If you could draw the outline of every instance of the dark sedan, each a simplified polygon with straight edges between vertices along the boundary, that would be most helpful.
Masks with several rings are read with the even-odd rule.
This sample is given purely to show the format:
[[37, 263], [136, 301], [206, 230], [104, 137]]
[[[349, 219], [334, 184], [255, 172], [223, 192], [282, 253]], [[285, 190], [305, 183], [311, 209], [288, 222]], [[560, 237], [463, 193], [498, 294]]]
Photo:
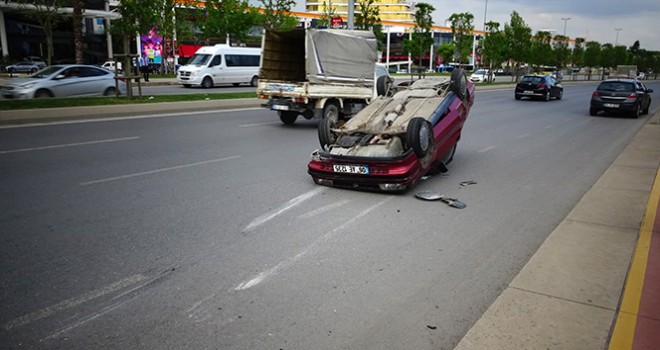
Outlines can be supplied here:
[[559, 81], [550, 75], [525, 75], [516, 86], [515, 91], [515, 99], [519, 100], [524, 97], [548, 101], [552, 98], [559, 100], [563, 97], [563, 87]]
[[595, 92], [593, 92], [590, 104], [590, 115], [595, 116], [600, 111], [620, 113], [628, 114], [636, 118], [640, 115], [648, 113], [651, 102], [650, 94], [654, 91], [646, 87], [642, 82], [632, 79], [609, 79], [600, 83]]

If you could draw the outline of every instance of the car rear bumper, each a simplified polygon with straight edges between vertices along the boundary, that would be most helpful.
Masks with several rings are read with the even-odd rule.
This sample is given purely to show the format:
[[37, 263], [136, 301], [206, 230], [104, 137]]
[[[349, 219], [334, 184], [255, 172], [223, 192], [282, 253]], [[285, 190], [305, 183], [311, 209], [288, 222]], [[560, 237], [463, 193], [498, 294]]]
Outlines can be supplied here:
[[[414, 153], [410, 150], [400, 157], [390, 157], [389, 158], [337, 156], [318, 150], [312, 154], [312, 159], [308, 165], [308, 172], [317, 184], [334, 187], [375, 191], [404, 191], [413, 186], [424, 174], [421, 163]], [[335, 165], [360, 167], [368, 169], [368, 174], [358, 174], [335, 172]]]
[[591, 101], [590, 105], [591, 109], [613, 112], [619, 111], [620, 112], [632, 112], [636, 111], [638, 102], [629, 103], [631, 102], [624, 103], [618, 102]]

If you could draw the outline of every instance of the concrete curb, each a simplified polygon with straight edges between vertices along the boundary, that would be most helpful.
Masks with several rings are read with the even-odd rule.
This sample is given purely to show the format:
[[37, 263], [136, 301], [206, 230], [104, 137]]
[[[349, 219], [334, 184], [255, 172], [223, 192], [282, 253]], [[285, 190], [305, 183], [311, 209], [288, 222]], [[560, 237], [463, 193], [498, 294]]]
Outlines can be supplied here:
[[480, 349], [501, 350], [530, 349], [607, 349], [617, 313], [647, 204], [657, 174], [660, 170], [660, 128], [658, 112], [645, 124], [609, 168], [556, 229], [550, 235], [516, 277], [461, 340], [455, 349], [462, 350]]

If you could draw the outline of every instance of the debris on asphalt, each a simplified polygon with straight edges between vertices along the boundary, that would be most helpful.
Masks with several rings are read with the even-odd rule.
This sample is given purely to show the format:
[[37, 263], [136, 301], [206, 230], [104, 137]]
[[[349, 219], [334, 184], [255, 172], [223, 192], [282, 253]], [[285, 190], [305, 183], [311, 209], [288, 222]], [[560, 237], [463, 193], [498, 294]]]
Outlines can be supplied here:
[[432, 330], [438, 329], [437, 328], [437, 326], [431, 325], [427, 325], [427, 329], [428, 328]]
[[415, 194], [415, 198], [416, 197], [423, 200], [434, 201], [438, 200], [442, 201], [450, 206], [455, 208], [462, 209], [466, 207], [466, 204], [457, 199], [453, 198], [446, 197], [443, 195], [436, 192], [427, 191], [423, 191]]
[[466, 186], [470, 185], [477, 184], [477, 182], [473, 180], [468, 180], [470, 181], [465, 181], [460, 183], [461, 186]]

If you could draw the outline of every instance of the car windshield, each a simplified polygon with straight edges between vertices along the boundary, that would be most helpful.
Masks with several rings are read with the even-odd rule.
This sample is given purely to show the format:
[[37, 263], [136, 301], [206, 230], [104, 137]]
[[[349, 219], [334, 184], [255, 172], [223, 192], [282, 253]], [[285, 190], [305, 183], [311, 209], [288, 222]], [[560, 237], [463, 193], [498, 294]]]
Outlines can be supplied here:
[[487, 71], [483, 69], [479, 69], [473, 74], [478, 75], [483, 75], [487, 74]]
[[521, 82], [523, 82], [537, 84], [543, 83], [544, 81], [542, 77], [532, 76], [526, 76], [522, 78]]
[[210, 54], [195, 54], [190, 60], [188, 64], [197, 65], [205, 65], [209, 60], [211, 56]]
[[623, 92], [631, 92], [635, 90], [634, 85], [634, 84], [626, 82], [613, 81], [615, 82], [604, 82], [599, 85], [598, 90], [606, 91]]
[[58, 66], [50, 66], [38, 71], [28, 77], [31, 78], [42, 79], [47, 78], [52, 76], [61, 70], [62, 67]]

